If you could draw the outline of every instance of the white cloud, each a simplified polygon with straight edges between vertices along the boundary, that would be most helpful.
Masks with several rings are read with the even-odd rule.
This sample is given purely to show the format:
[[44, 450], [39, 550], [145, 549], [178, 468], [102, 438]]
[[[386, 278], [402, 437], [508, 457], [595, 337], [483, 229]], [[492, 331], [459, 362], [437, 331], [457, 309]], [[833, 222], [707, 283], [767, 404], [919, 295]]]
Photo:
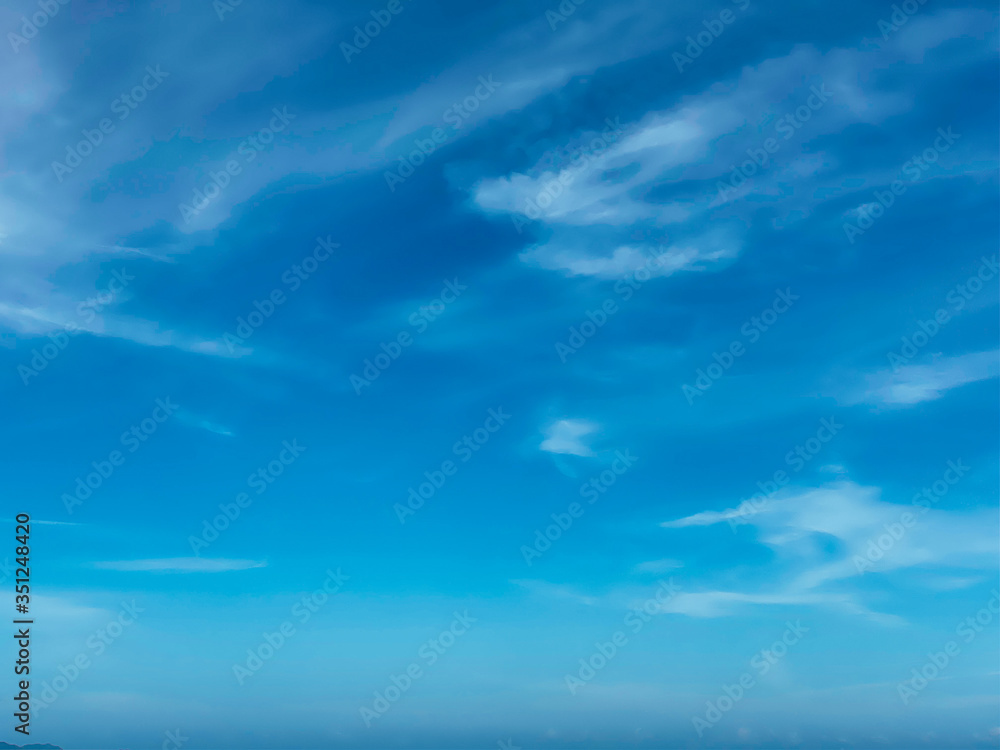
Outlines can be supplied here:
[[[547, 156], [526, 173], [517, 173], [481, 182], [475, 187], [475, 202], [484, 210], [516, 215], [527, 213], [551, 225], [552, 239], [521, 254], [523, 261], [548, 269], [565, 271], [570, 275], [588, 275], [603, 278], [620, 278], [644, 265], [657, 247], [651, 243], [633, 244], [628, 238], [636, 223], [671, 224], [690, 220], [694, 207], [680, 203], [656, 203], [636, 198], [635, 193], [706, 149], [710, 141], [743, 121], [738, 112], [707, 102], [697, 107], [650, 115], [597, 156], [584, 149], [580, 163], [554, 172], [546, 166], [550, 160], [561, 161], [559, 156]], [[669, 247], [664, 265], [652, 270], [658, 277], [737, 256], [742, 243], [727, 230], [717, 228]], [[559, 194], [550, 201], [539, 200], [549, 185], [560, 185]], [[584, 143], [593, 142], [590, 136], [580, 139]], [[527, 215], [517, 219], [527, 224]], [[600, 137], [610, 140], [607, 131]]]
[[107, 610], [101, 608], [78, 604], [69, 598], [63, 598], [34, 594], [32, 594], [32, 612], [35, 617], [41, 619], [55, 619], [72, 623], [97, 619], [107, 614]]
[[182, 422], [193, 427], [200, 429], [219, 435], [229, 437], [233, 437], [234, 433], [231, 428], [185, 410], [181, 409], [177, 415]]
[[568, 276], [590, 276], [606, 279], [618, 279], [627, 277], [644, 268], [654, 277], [666, 277], [680, 271], [710, 270], [717, 263], [738, 256], [742, 243], [726, 230], [713, 229], [687, 242], [666, 248], [649, 245], [623, 245], [616, 248], [608, 255], [570, 243], [565, 247], [554, 242], [532, 247], [520, 255], [521, 261], [550, 270], [564, 271]]
[[881, 204], [874, 202], [867, 202], [845, 212], [847, 213], [847, 215], [855, 219], [866, 217], [870, 211]]
[[229, 428], [204, 420], [198, 423], [199, 427], [215, 434], [231, 437], [235, 435]]
[[96, 562], [93, 566], [100, 569], [132, 572], [136, 571], [149, 572], [182, 573], [205, 572], [210, 573], [235, 571], [266, 567], [268, 562], [243, 559], [215, 559], [191, 557], [187, 558], [175, 558]]
[[933, 589], [941, 591], [950, 591], [966, 589], [977, 584], [982, 583], [985, 579], [980, 576], [969, 577], [951, 576], [934, 576], [926, 580], [926, 585]]
[[684, 567], [683, 563], [674, 559], [665, 558], [656, 560], [646, 561], [635, 566], [634, 571], [638, 573], [652, 573], [657, 574], [666, 572]]
[[581, 594], [570, 587], [540, 580], [526, 579], [512, 579], [510, 583], [519, 586], [533, 595], [548, 599], [566, 599], [589, 606], [598, 603], [598, 598]]
[[845, 594], [778, 591], [770, 593], [751, 594], [729, 591], [713, 591], [680, 593], [661, 606], [660, 612], [664, 614], [680, 614], [696, 618], [710, 618], [723, 617], [737, 614], [747, 606], [818, 606], [837, 609], [850, 614], [862, 616], [882, 625], [893, 626], [903, 624], [903, 619], [895, 615], [875, 612], [857, 603], [851, 595]]
[[573, 78], [660, 49], [670, 36], [681, 39], [676, 27], [677, 10], [666, 5], [638, 0], [629, 0], [593, 9], [594, 15], [588, 18], [586, 12], [576, 14], [569, 25], [561, 26], [555, 34], [541, 11], [526, 24], [513, 28], [471, 56], [464, 55], [459, 63], [438, 73], [412, 93], [387, 97], [383, 106], [392, 116], [374, 149], [391, 153], [393, 144], [401, 140], [411, 149], [414, 133], [425, 127], [442, 125], [444, 113], [473, 92], [479, 84], [478, 75], [493, 75], [500, 85], [496, 93], [471, 112], [458, 131], [446, 126], [447, 132], [457, 138], [472, 130], [483, 120], [501, 117], [508, 112], [524, 109], [532, 102], [564, 87]]
[[967, 384], [995, 378], [1000, 374], [1000, 351], [995, 350], [939, 359], [928, 365], [906, 365], [894, 372], [888, 369], [869, 375], [865, 391], [850, 398], [850, 402], [894, 406], [907, 406], [940, 398], [948, 391]]
[[723, 511], [704, 511], [685, 517], [671, 521], [661, 522], [661, 526], [665, 528], [681, 528], [691, 526], [700, 526], [713, 525], [729, 519], [739, 517], [742, 512], [738, 509], [734, 508]]
[[544, 430], [546, 437], [540, 445], [541, 450], [552, 453], [589, 457], [594, 455], [592, 449], [582, 441], [584, 437], [596, 431], [599, 427], [596, 423], [580, 419], [564, 419], [554, 423]]
[[846, 467], [840, 464], [827, 464], [819, 467], [819, 471], [821, 472], [840, 475], [845, 475], [849, 473]]
[[[808, 604], [835, 606], [891, 625], [896, 618], [871, 612], [839, 587], [836, 593], [825, 589], [830, 585], [862, 574], [869, 575], [932, 565], [942, 569], [993, 571], [999, 546], [995, 531], [998, 518], [996, 508], [966, 514], [932, 507], [924, 512], [920, 506], [884, 502], [879, 488], [861, 486], [849, 481], [838, 481], [816, 488], [783, 491], [771, 497], [758, 512], [748, 511], [743, 521], [756, 529], [757, 541], [774, 551], [763, 591], [718, 591], [687, 592], [671, 602], [669, 610], [697, 617], [714, 617], [733, 613], [739, 605]], [[722, 511], [705, 511], [660, 525], [672, 529], [716, 524], [740, 515], [736, 508]], [[905, 512], [916, 520], [906, 528], [900, 522]], [[947, 579], [952, 586], [964, 583], [966, 576]], [[884, 539], [890, 527], [897, 531], [889, 544]], [[936, 587], [925, 574], [921, 574], [919, 582]], [[871, 553], [874, 544], [885, 548]], [[829, 539], [837, 540], [832, 548]]]
[[74, 338], [83, 334], [120, 339], [151, 347], [170, 347], [185, 352], [224, 357], [233, 357], [245, 355], [249, 350], [243, 347], [235, 347], [231, 355], [220, 340], [205, 339], [163, 329], [158, 322], [120, 315], [110, 311], [88, 320], [75, 312], [76, 302], [63, 298], [52, 297], [45, 305], [25, 306], [0, 302], [0, 323], [25, 337], [39, 336], [53, 332], [66, 331], [68, 325], [76, 326], [75, 333], [66, 333], [68, 337]]
[[[833, 170], [835, 158], [812, 145], [857, 123], [877, 124], [912, 108], [912, 94], [866, 85], [869, 72], [913, 59], [946, 40], [940, 33], [916, 33], [909, 25], [876, 52], [843, 47], [822, 51], [807, 45], [796, 46], [786, 55], [746, 67], [663, 110], [651, 112], [624, 127], [623, 135], [602, 152], [570, 159], [582, 147], [584, 154], [598, 131], [582, 133], [571, 143], [559, 143], [541, 155], [536, 151], [534, 165], [477, 182], [472, 190], [473, 201], [485, 212], [510, 216], [518, 227], [538, 220], [546, 239], [520, 256], [524, 261], [548, 269], [607, 278], [627, 273], [637, 257], [654, 246], [633, 246], [635, 235], [663, 234], [667, 226], [679, 239], [678, 246], [695, 251], [688, 264], [709, 268], [740, 253], [744, 233], [756, 220], [762, 201], [773, 204], [784, 222], [806, 219], [820, 203], [839, 200], [858, 191]], [[745, 162], [748, 148], [760, 148], [768, 136], [776, 137], [780, 148], [753, 177], [734, 189], [730, 182], [735, 165]], [[826, 97], [804, 128], [795, 131], [788, 146], [776, 123], [804, 104], [820, 80]], [[977, 12], [950, 15], [949, 26], [973, 34], [987, 16]], [[865, 177], [872, 184], [889, 184], [897, 175], [880, 166]], [[724, 230], [722, 242], [706, 242], [705, 226]], [[786, 187], [790, 180], [804, 185], [791, 194]], [[551, 199], [537, 200], [548, 186]]]
[[554, 270], [561, 269], [566, 270], [570, 276], [586, 275], [604, 278], [619, 278], [648, 264], [650, 257], [634, 246], [622, 246], [614, 250], [610, 256], [594, 256], [574, 250], [560, 250], [546, 246], [541, 248], [535, 248], [522, 254], [521, 258], [526, 261], [535, 263], [541, 267]]

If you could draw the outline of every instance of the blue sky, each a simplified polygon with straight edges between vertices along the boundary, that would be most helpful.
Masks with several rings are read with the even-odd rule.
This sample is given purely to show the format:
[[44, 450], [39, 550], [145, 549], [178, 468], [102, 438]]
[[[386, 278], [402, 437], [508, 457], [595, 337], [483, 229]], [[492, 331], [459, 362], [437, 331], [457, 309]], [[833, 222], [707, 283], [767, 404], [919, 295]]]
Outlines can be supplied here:
[[[478, 3], [414, 0], [370, 4], [80, 0], [12, 3], [0, 10], [3, 107], [0, 111], [0, 317], [7, 519], [31, 514], [33, 740], [74, 748], [237, 748], [998, 747], [998, 493], [997, 12], [991, 3], [652, 2]], [[23, 743], [8, 720], [0, 738]]]

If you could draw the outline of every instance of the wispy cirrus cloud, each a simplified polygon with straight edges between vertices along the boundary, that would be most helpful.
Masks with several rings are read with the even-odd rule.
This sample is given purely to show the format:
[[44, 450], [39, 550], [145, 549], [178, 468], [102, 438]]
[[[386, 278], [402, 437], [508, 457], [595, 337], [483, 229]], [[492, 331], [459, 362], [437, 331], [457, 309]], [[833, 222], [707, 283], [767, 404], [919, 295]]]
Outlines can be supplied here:
[[663, 558], [665, 559], [652, 560], [643, 562], [635, 566], [634, 572], [639, 573], [659, 574], [685, 567], [683, 563], [677, 559]]
[[723, 511], [704, 511], [685, 517], [671, 521], [661, 522], [660, 526], [666, 528], [682, 528], [692, 526], [704, 526], [713, 525], [741, 515], [740, 511], [734, 508]]
[[[746, 585], [757, 590], [730, 591], [713, 589], [687, 592], [671, 603], [671, 611], [698, 617], [714, 617], [735, 614], [747, 606], [791, 604], [828, 605], [871, 617], [889, 625], [896, 618], [872, 612], [858, 601], [858, 596], [834, 589], [832, 585], [866, 572], [879, 573], [931, 565], [944, 569], [983, 571], [994, 570], [998, 544], [993, 531], [997, 521], [996, 509], [968, 513], [885, 502], [878, 487], [865, 487], [849, 481], [835, 481], [816, 488], [792, 489], [778, 493], [757, 510], [704, 511], [660, 524], [664, 528], [681, 529], [693, 526], [709, 526], [737, 517], [754, 531], [757, 544], [770, 548], [775, 555], [763, 580], [747, 578]], [[871, 545], [891, 527], [899, 529], [889, 548], [873, 555]], [[899, 521], [906, 512], [917, 521], [905, 527]], [[837, 545], [831, 550], [828, 539], [836, 539]]]
[[[77, 526], [81, 524], [74, 522], [57, 521], [47, 520], [43, 520], [32, 518], [29, 524], [42, 525], [67, 526]], [[9, 519], [0, 519], [1, 522], [13, 524], [17, 523], [15, 519]]]
[[266, 567], [268, 562], [263, 561], [244, 559], [237, 559], [189, 557], [185, 558], [168, 558], [94, 562], [94, 568], [126, 572], [194, 573], [213, 573], [237, 571]]
[[178, 416], [183, 423], [195, 428], [204, 430], [211, 433], [227, 437], [233, 437], [235, 434], [232, 429], [227, 426], [191, 412], [182, 409], [178, 412]]
[[557, 584], [542, 580], [528, 579], [514, 579], [509, 582], [523, 589], [532, 595], [545, 599], [567, 600], [588, 606], [594, 605], [602, 601], [599, 597], [583, 594], [569, 586]]
[[[840, 47], [824, 52], [810, 45], [796, 45], [788, 54], [737, 70], [695, 92], [626, 124], [622, 135], [604, 149], [586, 150], [602, 134], [588, 131], [541, 154], [531, 166], [478, 181], [471, 190], [474, 202], [484, 213], [511, 217], [517, 225], [537, 220], [544, 238], [520, 254], [522, 261], [550, 270], [608, 278], [627, 270], [658, 244], [634, 238], [675, 235], [681, 269], [718, 270], [740, 255], [761, 202], [781, 207], [781, 212], [800, 220], [815, 212], [820, 205], [859, 192], [857, 186], [869, 181], [887, 185], [898, 176], [898, 169], [871, 168], [866, 179], [846, 182], [839, 173], [837, 156], [810, 145], [850, 128], [881, 123], [912, 108], [912, 94], [865, 83], [879, 70], [894, 65], [911, 64], [959, 34], [973, 34], [990, 19], [984, 12], [960, 10], [911, 22], [877, 50]], [[775, 152], [735, 185], [729, 179], [751, 150], [760, 149], [770, 135], [779, 145]], [[802, 106], [819, 85], [825, 99], [813, 117], [782, 130], [778, 124]], [[791, 182], [801, 185], [794, 193], [787, 189]]]
[[850, 397], [850, 403], [862, 403], [895, 407], [905, 407], [928, 401], [939, 399], [949, 391], [967, 384], [995, 378], [1000, 374], [1000, 351], [994, 350], [940, 358], [930, 364], [902, 366], [895, 371], [887, 369], [868, 376], [866, 387]]

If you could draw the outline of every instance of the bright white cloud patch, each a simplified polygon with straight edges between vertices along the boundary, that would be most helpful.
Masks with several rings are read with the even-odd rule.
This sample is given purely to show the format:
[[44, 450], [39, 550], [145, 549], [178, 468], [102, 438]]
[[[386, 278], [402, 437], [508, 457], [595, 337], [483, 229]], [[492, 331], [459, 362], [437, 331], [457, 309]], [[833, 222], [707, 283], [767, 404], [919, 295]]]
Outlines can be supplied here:
[[544, 431], [546, 437], [539, 447], [544, 451], [559, 454], [567, 454], [588, 457], [595, 455], [592, 449], [584, 442], [584, 438], [598, 430], [598, 425], [590, 421], [579, 419], [564, 419], [553, 424]]

